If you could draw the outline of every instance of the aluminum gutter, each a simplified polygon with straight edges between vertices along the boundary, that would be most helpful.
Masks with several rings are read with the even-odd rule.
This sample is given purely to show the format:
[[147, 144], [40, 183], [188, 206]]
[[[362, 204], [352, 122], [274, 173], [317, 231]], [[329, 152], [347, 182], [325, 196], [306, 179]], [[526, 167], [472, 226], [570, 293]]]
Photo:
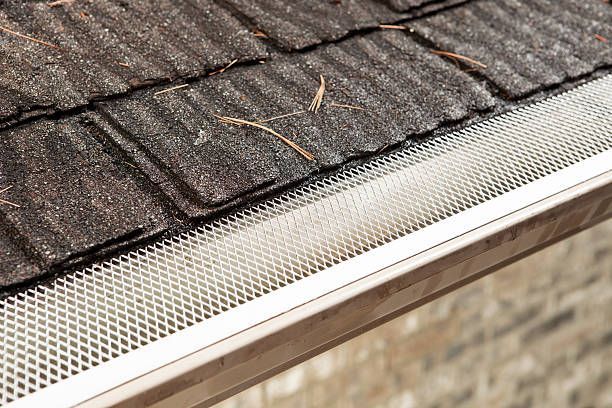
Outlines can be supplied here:
[[[270, 294], [264, 301], [249, 305], [233, 314], [232, 319], [249, 320], [244, 314], [252, 314], [255, 307], [261, 322], [180, 359], [89, 400], [85, 406], [209, 406], [396, 317], [536, 251], [612, 217], [612, 170], [524, 207], [520, 207], [540, 191], [541, 197], [551, 192], [543, 184], [560, 187], [564, 184], [561, 180], [543, 180], [523, 190], [488, 203], [487, 208], [478, 208], [450, 219], [438, 228], [419, 232], [351, 260]], [[173, 342], [165, 347], [189, 347], [198, 338], [207, 337], [208, 328], [203, 326], [184, 334], [184, 342]], [[441, 237], [439, 230], [450, 231], [452, 225], [464, 225], [467, 229], [453, 239], [435, 244]], [[494, 219], [500, 206], [520, 208], [505, 217]], [[600, 156], [598, 162], [611, 162], [612, 153]], [[574, 180], [575, 172], [569, 171], [558, 175]], [[286, 312], [277, 315], [279, 303], [287, 308]], [[143, 364], [138, 358], [121, 365]], [[598, 168], [600, 163], [589, 162], [584, 165]], [[224, 330], [222, 322], [215, 330]], [[412, 255], [417, 247], [423, 251]], [[345, 276], [352, 274], [350, 284]], [[105, 375], [113, 375], [111, 368]], [[483, 224], [483, 218], [492, 220]]]
[[185, 235], [59, 280], [52, 287], [32, 290], [3, 302], [0, 323], [0, 401], [13, 406], [207, 406], [543, 247], [612, 216], [612, 75], [567, 93], [465, 129], [430, 140], [289, 193]]

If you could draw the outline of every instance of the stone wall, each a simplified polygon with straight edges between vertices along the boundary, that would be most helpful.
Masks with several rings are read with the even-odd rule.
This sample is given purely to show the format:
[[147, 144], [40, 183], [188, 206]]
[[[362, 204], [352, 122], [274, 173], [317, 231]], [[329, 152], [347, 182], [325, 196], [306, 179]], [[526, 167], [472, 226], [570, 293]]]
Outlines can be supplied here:
[[612, 407], [612, 221], [608, 221], [443, 297], [283, 373], [222, 403], [221, 407], [429, 407], [490, 406], [513, 407], [540, 406]]

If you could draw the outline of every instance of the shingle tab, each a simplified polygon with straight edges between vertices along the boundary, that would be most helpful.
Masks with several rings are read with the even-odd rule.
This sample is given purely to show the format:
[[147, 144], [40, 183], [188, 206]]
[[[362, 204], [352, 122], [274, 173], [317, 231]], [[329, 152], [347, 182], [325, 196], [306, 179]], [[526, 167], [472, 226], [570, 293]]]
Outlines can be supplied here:
[[387, 5], [392, 6], [394, 11], [383, 3], [375, 0], [310, 1], [305, 0], [293, 1], [258, 0], [225, 0], [285, 49], [290, 50], [300, 49], [326, 42], [337, 40], [352, 32], [378, 27], [382, 23], [391, 23], [441, 9], [456, 4], [462, 3], [466, 0], [444, 0], [440, 1], [424, 0], [388, 0]]
[[64, 110], [87, 104], [90, 100], [105, 96], [121, 94], [148, 82], [180, 77], [191, 77], [227, 64], [235, 59], [242, 61], [253, 60], [266, 55], [264, 46], [236, 18], [210, 0], [179, 1], [163, 0], [136, 2], [103, 0], [67, 2], [61, 6], [51, 8], [44, 2], [14, 0], [2, 2], [0, 10], [0, 25], [16, 32], [34, 37], [60, 47], [56, 49], [24, 39], [0, 30], [0, 125], [10, 117], [18, 118], [29, 111]]
[[2, 288], [10, 285], [30, 279], [39, 275], [41, 271], [32, 258], [32, 256], [23, 250], [16, 242], [14, 233], [0, 220], [0, 296], [2, 296]]
[[[323, 169], [336, 167], [355, 157], [372, 154], [387, 146], [433, 129], [445, 122], [463, 118], [471, 112], [492, 107], [493, 99], [479, 84], [447, 62], [441, 60], [413, 41], [403, 31], [384, 31], [322, 47], [307, 53], [279, 57], [267, 64], [236, 69], [191, 85], [187, 88], [156, 96], [149, 92], [124, 100], [107, 102], [103, 108], [125, 132], [130, 133], [154, 163], [159, 163], [171, 171], [179, 181], [190, 188], [206, 206], [219, 206], [252, 191], [271, 186], [285, 186]], [[309, 112], [265, 123], [315, 155], [317, 162], [310, 162], [268, 133], [251, 127], [241, 127], [220, 123], [213, 114], [252, 120], [260, 120], [307, 109], [319, 85], [319, 74], [326, 79], [327, 87], [322, 108], [317, 114]], [[365, 110], [333, 106], [332, 103], [356, 106]]]
[[599, 67], [612, 65], [612, 48], [610, 44], [596, 39], [595, 34], [612, 39], [612, 8], [600, 1], [544, 0], [502, 0], [498, 1], [480, 1], [437, 14], [411, 24], [412, 28], [442, 49], [466, 56], [484, 63], [488, 68], [479, 71], [512, 99], [531, 93], [536, 90], [587, 74]]
[[[0, 186], [13, 186], [3, 198], [20, 206], [0, 205], [0, 228], [11, 228], [19, 232], [21, 239], [28, 241], [45, 269], [105, 245], [145, 236], [166, 227], [165, 214], [158, 203], [128, 174], [127, 167], [120, 158], [112, 155], [94, 136], [95, 130], [83, 122], [83, 116], [67, 120], [51, 121], [45, 120], [29, 126], [0, 132]], [[5, 284], [35, 273], [35, 269], [29, 271], [19, 266], [22, 262], [18, 255], [2, 260], [0, 280]], [[3, 251], [13, 252], [15, 245], [9, 242], [0, 244]], [[7, 235], [2, 239], [7, 240], [15, 239]]]

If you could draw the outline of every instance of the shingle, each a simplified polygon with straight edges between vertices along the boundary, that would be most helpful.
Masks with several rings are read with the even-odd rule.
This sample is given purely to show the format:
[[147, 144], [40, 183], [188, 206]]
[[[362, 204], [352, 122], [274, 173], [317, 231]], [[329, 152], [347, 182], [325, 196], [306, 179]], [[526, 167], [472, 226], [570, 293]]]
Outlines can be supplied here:
[[78, 1], [51, 8], [44, 2], [14, 0], [2, 2], [0, 10], [0, 26], [34, 37], [59, 46], [58, 50], [0, 31], [0, 125], [10, 117], [18, 117], [32, 110], [64, 110], [87, 104], [90, 100], [104, 96], [121, 94], [144, 83], [179, 77], [190, 77], [227, 64], [235, 59], [242, 61], [254, 60], [266, 55], [264, 46], [236, 18], [210, 0], [196, 0], [188, 2], [166, 0], [137, 2], [103, 0], [97, 1]]
[[[303, 0], [295, 1], [259, 0], [225, 0], [285, 49], [290, 50], [300, 49], [326, 42], [337, 40], [352, 32], [378, 27], [382, 23], [391, 23], [464, 2], [466, 0], [412, 0], [400, 1], [388, 0], [388, 6], [381, 2], [374, 0], [311, 1]], [[389, 6], [394, 6], [393, 11]]]
[[368, 0], [346, 0], [338, 2], [328, 1], [319, 1], [315, 2], [303, 0], [291, 2], [286, 2], [271, 0], [228, 0], [228, 2], [254, 22], [258, 28], [277, 41], [286, 49], [299, 49], [324, 42], [338, 39], [355, 30], [376, 27], [380, 20], [398, 18], [382, 4], [376, 4]]
[[473, 58], [488, 66], [480, 72], [513, 99], [530, 93], [536, 90], [587, 74], [599, 67], [612, 65], [612, 48], [609, 43], [598, 41], [595, 34], [610, 38], [612, 34], [612, 8], [600, 1], [579, 2], [568, 0], [504, 0], [500, 1], [480, 1], [437, 14], [410, 24], [414, 29], [441, 49]]
[[[324, 169], [337, 167], [352, 158], [373, 154], [382, 148], [433, 129], [445, 122], [462, 119], [472, 111], [487, 109], [493, 105], [493, 99], [478, 83], [452, 65], [432, 55], [403, 32], [384, 31], [321, 47], [308, 53], [276, 57], [271, 63], [235, 69], [191, 85], [185, 89], [156, 96], [149, 92], [124, 100], [106, 102], [102, 108], [125, 133], [129, 133], [148, 155], [148, 160], [169, 169], [180, 183], [186, 186], [208, 207], [219, 206], [253, 191], [272, 186], [285, 186]], [[318, 114], [307, 113], [271, 122], [267, 124], [315, 155], [317, 162], [310, 162], [269, 134], [255, 128], [234, 126], [220, 123], [213, 114], [252, 120], [258, 120], [307, 109], [319, 85], [319, 74], [324, 75], [327, 85], [323, 106]], [[335, 103], [362, 106], [366, 111], [331, 106]]]
[[[7, 205], [0, 206], [0, 223], [5, 223], [4, 228], [12, 228], [28, 243], [45, 269], [104, 246], [146, 236], [167, 227], [166, 216], [159, 204], [128, 173], [128, 166], [95, 139], [95, 129], [83, 122], [83, 117], [54, 121], [43, 120], [31, 125], [0, 132], [0, 186], [13, 186], [3, 198], [17, 204], [19, 208]], [[2, 280], [5, 284], [37, 272], [23, 269], [18, 255], [13, 259], [4, 260], [0, 271]], [[0, 248], [12, 252], [10, 243], [0, 243]]]
[[25, 251], [17, 244], [15, 234], [0, 220], [0, 289], [9, 285], [27, 280], [40, 275], [40, 269], [30, 254]]

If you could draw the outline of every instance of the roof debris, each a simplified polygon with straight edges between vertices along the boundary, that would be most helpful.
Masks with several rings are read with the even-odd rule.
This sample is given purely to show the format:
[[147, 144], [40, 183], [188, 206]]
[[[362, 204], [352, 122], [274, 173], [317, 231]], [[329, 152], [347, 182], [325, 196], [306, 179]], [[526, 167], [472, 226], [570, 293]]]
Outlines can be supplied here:
[[312, 161], [314, 160], [314, 156], [309, 152], [298, 145], [292, 141], [286, 138], [275, 131], [259, 123], [255, 122], [248, 121], [225, 116], [221, 116], [214, 114], [213, 115], [220, 120], [219, 121], [223, 123], [236, 125], [240, 126], [245, 125], [255, 127], [263, 130], [273, 135], [295, 150], [307, 159], [307, 160]]
[[268, 38], [268, 35], [264, 32], [260, 30], [256, 29], [258, 30], [255, 30], [253, 34], [254, 34], [255, 37], [264, 38]]
[[454, 60], [458, 60], [457, 59], [465, 61], [482, 68], [484, 69], [488, 68], [486, 67], [488, 66], [478, 61], [468, 57], [458, 54], [446, 51], [438, 50], [430, 50], [433, 54], [447, 57]]
[[222, 68], [215, 71], [209, 73], [208, 75], [211, 76], [218, 74], [220, 74], [224, 72], [232, 66], [239, 60], [237, 59], [235, 59], [232, 61], [226, 66]]
[[406, 30], [407, 28], [406, 26], [400, 25], [393, 25], [385, 24], [381, 24], [380, 23], [379, 28], [384, 29], [389, 29], [402, 30]]
[[264, 123], [280, 119], [288, 117], [294, 116], [305, 113], [307, 111], [297, 111], [299, 112], [295, 112], [278, 116], [270, 118], [263, 120], [259, 120], [255, 122], [257, 123]]
[[[2, 199], [0, 199], [0, 204], [4, 204], [12, 206], [17, 208], [21, 208], [20, 207], [19, 205], [9, 201]], [[9, 186], [5, 188], [1, 190], [0, 189], [0, 194], [1, 194], [11, 189], [12, 189], [13, 186]]]
[[325, 90], [325, 81], [324, 77], [320, 74], [320, 86], [315, 96], [308, 109], [309, 111], [317, 113], [321, 105], [323, 98]]
[[115, 62], [120, 66], [127, 68], [129, 68], [129, 64], [128, 64], [124, 62], [117, 62], [119, 61]]
[[48, 8], [49, 7], [52, 8], [64, 5], [69, 5], [73, 3], [75, 1], [73, 0], [57, 0], [47, 3]]
[[45, 46], [56, 49], [60, 49], [60, 47], [56, 45], [47, 42], [27, 35], [16, 32], [8, 28], [1, 26], [0, 25], [0, 30], [13, 35]]
[[188, 87], [188, 84], [185, 84], [176, 86], [166, 89], [154, 93], [154, 96], [160, 95], [165, 93], [180, 89], [187, 87]]
[[608, 43], [608, 39], [598, 34], [594, 34], [595, 39], [596, 39], [601, 42], [606, 43]]
[[340, 104], [335, 103], [331, 103], [330, 106], [334, 107], [350, 109], [358, 110], [362, 110], [365, 111], [366, 109], [362, 107], [352, 105]]

